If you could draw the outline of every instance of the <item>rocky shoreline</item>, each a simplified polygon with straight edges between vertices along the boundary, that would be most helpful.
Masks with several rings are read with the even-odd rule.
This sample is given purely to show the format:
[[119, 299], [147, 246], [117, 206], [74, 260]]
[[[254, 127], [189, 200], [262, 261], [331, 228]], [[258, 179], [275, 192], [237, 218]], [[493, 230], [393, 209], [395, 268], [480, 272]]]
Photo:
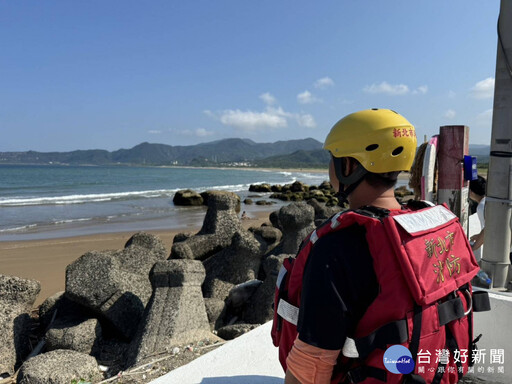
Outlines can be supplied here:
[[0, 323], [5, 331], [1, 337], [0, 356], [0, 372], [4, 378], [0, 383], [47, 383], [51, 379], [53, 383], [98, 382], [147, 382], [211, 350], [225, 341], [236, 337], [270, 320], [273, 314], [272, 305], [277, 274], [284, 258], [295, 255], [303, 238], [317, 226], [342, 208], [334, 203], [333, 191], [325, 185], [316, 188], [296, 183], [286, 187], [270, 186], [270, 192], [290, 196], [291, 203], [269, 215], [270, 222], [247, 230], [241, 226], [239, 215], [241, 203], [238, 195], [230, 192], [208, 191], [207, 198], [208, 209], [201, 230], [195, 234], [183, 233], [176, 235], [169, 254], [158, 237], [143, 232], [134, 234], [121, 250], [89, 251], [66, 267], [66, 291], [46, 299], [36, 315], [30, 311], [40, 289], [38, 281], [0, 275], [0, 302], [5, 310], [0, 318]]

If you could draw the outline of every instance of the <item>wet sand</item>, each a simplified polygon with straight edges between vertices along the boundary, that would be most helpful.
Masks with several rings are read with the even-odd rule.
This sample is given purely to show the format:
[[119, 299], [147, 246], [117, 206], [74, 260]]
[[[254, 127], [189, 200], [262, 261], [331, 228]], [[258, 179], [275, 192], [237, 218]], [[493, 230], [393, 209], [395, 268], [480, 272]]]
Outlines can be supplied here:
[[[8, 275], [37, 280], [41, 283], [41, 291], [33, 306], [37, 306], [50, 296], [65, 289], [65, 271], [67, 266], [86, 252], [94, 250], [100, 251], [105, 250], [122, 249], [127, 240], [136, 232], [127, 233], [112, 233], [41, 240], [13, 241], [0, 242], [0, 274]], [[163, 242], [169, 254], [174, 237], [177, 233], [186, 232], [196, 233], [200, 229], [198, 225], [195, 229], [189, 227], [185, 230], [151, 230], [145, 231], [159, 237]], [[264, 222], [268, 221], [269, 214], [274, 210], [270, 206], [268, 211], [254, 212], [250, 219], [242, 220], [242, 225], [246, 228], [253, 226], [258, 227]]]

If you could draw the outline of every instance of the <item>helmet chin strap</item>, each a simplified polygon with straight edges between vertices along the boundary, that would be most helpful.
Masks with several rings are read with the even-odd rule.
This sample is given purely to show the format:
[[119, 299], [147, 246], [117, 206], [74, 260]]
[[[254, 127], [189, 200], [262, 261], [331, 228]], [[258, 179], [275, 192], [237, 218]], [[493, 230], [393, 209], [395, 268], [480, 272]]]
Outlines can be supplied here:
[[[334, 170], [339, 182], [339, 190], [337, 194], [338, 199], [343, 203], [347, 202], [348, 197], [357, 187], [364, 179], [364, 177], [368, 172], [360, 163], [357, 167], [350, 175], [346, 176], [343, 175], [343, 171], [345, 163], [345, 158], [337, 158], [333, 156]], [[345, 185], [347, 187], [345, 190]]]

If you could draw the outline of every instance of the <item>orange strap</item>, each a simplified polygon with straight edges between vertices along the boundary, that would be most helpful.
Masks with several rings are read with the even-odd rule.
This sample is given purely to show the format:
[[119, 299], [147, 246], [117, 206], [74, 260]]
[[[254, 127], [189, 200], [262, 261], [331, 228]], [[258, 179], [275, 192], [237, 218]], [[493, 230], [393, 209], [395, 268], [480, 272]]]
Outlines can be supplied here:
[[340, 350], [327, 350], [316, 347], [303, 342], [297, 338], [287, 358], [287, 369], [303, 384], [330, 384], [333, 368], [336, 363]]

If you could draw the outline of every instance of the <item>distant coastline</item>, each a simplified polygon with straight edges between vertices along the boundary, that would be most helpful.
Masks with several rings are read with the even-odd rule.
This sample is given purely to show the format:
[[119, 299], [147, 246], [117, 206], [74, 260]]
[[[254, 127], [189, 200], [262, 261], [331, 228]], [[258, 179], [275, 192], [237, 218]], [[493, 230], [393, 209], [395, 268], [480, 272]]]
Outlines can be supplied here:
[[207, 169], [230, 170], [243, 170], [271, 172], [300, 172], [317, 173], [328, 172], [328, 167], [326, 164], [325, 168], [315, 167], [314, 168], [300, 167], [295, 168], [291, 167], [253, 167], [249, 167], [235, 166], [233, 167], [227, 166], [172, 166], [163, 165], [165, 166], [156, 166], [163, 168], [171, 168], [194, 169]]
[[[40, 152], [34, 151], [0, 152], [0, 165], [43, 165], [66, 166], [119, 166], [146, 167], [150, 166], [163, 167], [183, 167], [229, 169], [256, 169], [285, 170], [290, 169], [304, 171], [309, 171], [318, 169], [325, 170], [330, 159], [329, 153], [323, 149], [322, 143], [312, 138], [282, 141], [271, 143], [259, 143], [244, 139], [232, 138], [186, 146], [175, 146], [145, 142], [128, 149], [122, 149], [111, 151], [94, 149], [88, 150], [78, 150], [66, 152]], [[488, 163], [490, 147], [483, 145], [469, 145], [469, 152], [472, 156], [476, 156], [479, 166]]]
[[122, 149], [111, 151], [97, 149], [62, 152], [43, 152], [31, 151], [9, 152], [0, 152], [0, 164], [24, 164], [37, 165], [41, 164], [58, 165], [92, 165], [115, 166], [120, 165], [143, 166], [197, 166], [204, 167], [216, 166], [271, 167], [288, 167], [296, 164], [302, 168], [309, 168], [322, 167], [328, 163], [328, 155], [320, 142], [311, 138], [294, 140], [280, 141], [272, 143], [258, 143], [244, 139], [233, 138], [186, 146], [174, 146], [147, 142], [139, 144], [129, 149]]
[[248, 166], [230, 166], [220, 165], [204, 166], [182, 165], [161, 165], [139, 164], [89, 164], [85, 163], [81, 164], [57, 163], [4, 163], [0, 162], [0, 166], [40, 166], [44, 167], [51, 166], [74, 167], [129, 167], [152, 168], [188, 169], [204, 169], [233, 170], [241, 170], [268, 171], [279, 172], [283, 171], [298, 172], [304, 171], [311, 172], [328, 172], [328, 164], [323, 167], [310, 167], [312, 168], [304, 167], [270, 167]]

